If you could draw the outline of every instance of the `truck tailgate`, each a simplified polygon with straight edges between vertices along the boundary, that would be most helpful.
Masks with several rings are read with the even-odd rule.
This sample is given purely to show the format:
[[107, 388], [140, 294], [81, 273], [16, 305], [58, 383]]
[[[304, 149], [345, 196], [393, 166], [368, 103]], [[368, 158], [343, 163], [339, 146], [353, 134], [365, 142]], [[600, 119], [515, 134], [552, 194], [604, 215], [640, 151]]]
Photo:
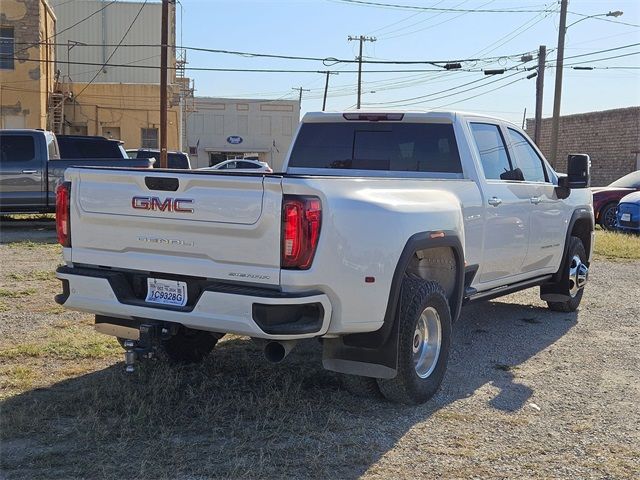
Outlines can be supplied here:
[[280, 280], [280, 226], [282, 190], [280, 177], [255, 175], [230, 175], [205, 172], [153, 172], [145, 170], [70, 168], [64, 178], [71, 183], [71, 261], [76, 264], [105, 265], [117, 268], [274, 285], [278, 285]]

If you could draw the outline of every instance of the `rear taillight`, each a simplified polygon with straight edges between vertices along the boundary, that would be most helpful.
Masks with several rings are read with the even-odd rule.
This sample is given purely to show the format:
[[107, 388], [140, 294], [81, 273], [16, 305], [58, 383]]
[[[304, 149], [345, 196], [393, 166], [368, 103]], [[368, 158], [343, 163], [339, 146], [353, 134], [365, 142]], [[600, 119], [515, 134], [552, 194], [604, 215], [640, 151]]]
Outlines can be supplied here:
[[319, 239], [321, 226], [321, 204], [320, 199], [316, 197], [285, 195], [283, 200], [282, 219], [281, 267], [285, 269], [309, 269], [312, 263]]
[[56, 227], [58, 242], [64, 247], [71, 247], [70, 216], [70, 190], [71, 184], [67, 182], [59, 185], [56, 190]]

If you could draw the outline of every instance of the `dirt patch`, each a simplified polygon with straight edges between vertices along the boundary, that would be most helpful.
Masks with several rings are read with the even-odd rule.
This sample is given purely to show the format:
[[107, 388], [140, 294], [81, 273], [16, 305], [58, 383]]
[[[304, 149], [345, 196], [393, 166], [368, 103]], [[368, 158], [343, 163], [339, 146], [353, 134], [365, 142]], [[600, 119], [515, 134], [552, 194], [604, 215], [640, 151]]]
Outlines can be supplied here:
[[61, 310], [52, 300], [61, 287], [46, 274], [60, 263], [60, 250], [56, 245], [24, 242], [0, 245], [0, 289], [18, 292], [35, 289], [33, 295], [0, 297], [0, 369], [2, 472], [6, 478], [50, 479], [55, 478], [382, 478], [634, 478], [640, 470], [640, 440], [637, 401], [640, 397], [639, 262], [595, 262], [581, 309], [577, 314], [553, 313], [539, 299], [535, 289], [487, 303], [467, 306], [455, 328], [450, 365], [441, 390], [429, 403], [415, 408], [353, 397], [342, 389], [335, 374], [321, 369], [319, 343], [312, 341], [302, 342], [281, 366], [266, 364], [258, 345], [241, 337], [225, 337], [204, 364], [179, 368], [159, 361], [145, 363], [130, 377], [123, 373], [122, 355], [114, 339], [93, 332], [91, 315]]

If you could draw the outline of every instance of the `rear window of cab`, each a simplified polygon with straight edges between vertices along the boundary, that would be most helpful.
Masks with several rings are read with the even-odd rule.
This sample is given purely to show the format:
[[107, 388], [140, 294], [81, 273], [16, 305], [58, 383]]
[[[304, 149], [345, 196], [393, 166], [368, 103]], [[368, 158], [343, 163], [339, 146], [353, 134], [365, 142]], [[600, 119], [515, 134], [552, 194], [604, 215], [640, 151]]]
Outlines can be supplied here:
[[306, 123], [301, 126], [290, 156], [289, 167], [319, 169], [343, 169], [409, 172], [462, 173], [461, 162], [452, 124], [424, 123], [409, 123], [337, 122], [335, 123]]

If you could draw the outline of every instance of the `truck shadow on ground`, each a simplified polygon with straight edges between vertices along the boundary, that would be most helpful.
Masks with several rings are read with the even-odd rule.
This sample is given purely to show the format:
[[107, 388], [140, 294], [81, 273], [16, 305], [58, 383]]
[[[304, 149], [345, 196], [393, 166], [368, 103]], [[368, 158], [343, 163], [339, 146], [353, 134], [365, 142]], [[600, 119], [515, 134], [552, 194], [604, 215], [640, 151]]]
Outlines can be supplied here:
[[[2, 466], [8, 477], [50, 478], [59, 477], [120, 478], [285, 478], [359, 478], [387, 452], [415, 425], [430, 418], [444, 421], [443, 409], [454, 409], [453, 402], [473, 395], [478, 408], [515, 412], [524, 407], [534, 391], [518, 379], [517, 367], [553, 344], [577, 323], [577, 314], [556, 314], [543, 308], [496, 302], [468, 306], [456, 326], [449, 368], [441, 391], [427, 404], [415, 407], [399, 406], [382, 401], [353, 397], [341, 388], [337, 375], [322, 369], [318, 342], [301, 343], [281, 366], [267, 365], [257, 344], [241, 339], [224, 340], [216, 348], [215, 354], [201, 365], [177, 368], [158, 361], [146, 363], [130, 376], [124, 375], [122, 363], [41, 389], [30, 391], [3, 401]], [[426, 433], [419, 441], [431, 442]]]

